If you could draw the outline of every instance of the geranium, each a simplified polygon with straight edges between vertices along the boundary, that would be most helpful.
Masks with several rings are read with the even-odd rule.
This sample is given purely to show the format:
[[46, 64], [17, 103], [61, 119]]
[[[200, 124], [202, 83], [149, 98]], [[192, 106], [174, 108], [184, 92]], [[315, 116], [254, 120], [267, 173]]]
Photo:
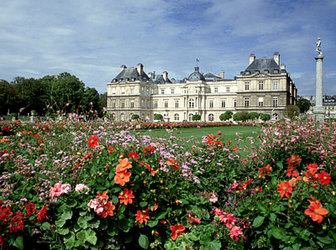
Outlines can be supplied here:
[[[75, 188], [75, 191], [80, 192], [84, 190], [82, 189], [86, 189], [88, 192], [90, 189], [90, 188], [84, 184], [77, 184]], [[86, 193], [87, 195], [87, 192]]]
[[127, 204], [132, 204], [133, 202], [133, 200], [132, 199], [136, 197], [133, 195], [133, 191], [132, 190], [128, 190], [126, 187], [125, 190], [119, 194], [118, 198], [120, 199], [120, 203], [122, 204], [129, 205]]
[[144, 221], [146, 224], [147, 220], [151, 217], [149, 217], [147, 212], [142, 213], [140, 210], [137, 210], [137, 213], [135, 214], [136, 218], [136, 222], [137, 220], [141, 225]]
[[185, 229], [185, 227], [181, 224], [177, 224], [179, 225], [174, 225], [170, 226], [170, 228], [172, 231], [171, 236], [172, 240], [176, 240], [176, 238], [184, 233]]
[[237, 242], [242, 234], [243, 236], [243, 233], [240, 227], [236, 226], [233, 226], [230, 230], [229, 234], [230, 238], [231, 238], [233, 239], [234, 238]]
[[313, 197], [311, 195], [311, 197], [313, 200], [314, 201], [308, 200], [310, 203], [308, 210], [307, 208], [304, 213], [309, 216], [310, 216], [312, 220], [317, 222], [320, 223], [323, 221], [323, 217], [324, 217], [328, 214], [328, 210], [322, 207], [321, 203]]
[[134, 160], [136, 163], [139, 158], [139, 154], [138, 154], [135, 152], [131, 152], [128, 156], [129, 158], [134, 159]]
[[88, 140], [89, 144], [89, 148], [94, 148], [98, 146], [98, 139], [96, 135], [94, 136], [90, 136], [90, 138]]
[[210, 198], [209, 201], [213, 203], [216, 203], [218, 200], [217, 196], [213, 193], [212, 193]]
[[54, 199], [52, 198], [57, 197], [65, 193], [67, 193], [71, 191], [71, 185], [66, 183], [64, 184], [61, 182], [59, 182], [54, 185], [49, 192], [51, 199]]
[[292, 192], [293, 192], [292, 187], [289, 182], [285, 182], [281, 181], [280, 185], [279, 183], [278, 186], [279, 188], [277, 190], [280, 194], [281, 197], [286, 196], [288, 198], [290, 197]]
[[89, 203], [88, 202], [89, 212], [91, 208], [95, 210], [93, 211], [97, 213], [96, 214], [101, 216], [104, 218], [106, 218], [108, 216], [114, 216], [113, 211], [115, 208], [115, 207], [111, 201], [108, 201], [109, 196], [107, 195], [107, 191], [105, 191], [101, 194], [98, 192], [97, 191], [97, 195], [95, 199], [91, 199]]
[[297, 156], [293, 155], [291, 155], [291, 157], [287, 159], [286, 165], [287, 163], [288, 167], [289, 168], [290, 168], [294, 166], [299, 164], [301, 160], [301, 158]]
[[319, 180], [321, 183], [321, 184], [325, 185], [329, 185], [331, 178], [331, 176], [327, 173], [325, 171], [321, 171], [320, 175], [319, 173], [318, 176]]

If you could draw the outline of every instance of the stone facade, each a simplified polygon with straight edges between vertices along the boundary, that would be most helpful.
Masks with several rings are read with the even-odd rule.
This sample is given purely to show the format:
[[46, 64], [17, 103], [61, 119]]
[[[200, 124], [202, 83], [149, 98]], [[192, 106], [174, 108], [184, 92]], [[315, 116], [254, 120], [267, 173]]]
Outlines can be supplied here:
[[267, 58], [255, 59], [254, 55], [250, 56], [250, 65], [234, 79], [225, 79], [223, 71], [220, 75], [209, 73], [204, 75], [198, 71], [200, 67], [196, 66], [194, 72], [187, 78], [181, 81], [169, 80], [167, 71], [158, 76], [153, 72], [146, 74], [143, 70], [143, 64], [138, 64], [137, 68], [128, 68], [122, 64], [120, 73], [108, 84], [107, 93], [107, 111], [116, 121], [131, 120], [133, 114], [138, 114], [141, 119], [153, 121], [155, 113], [162, 114], [166, 121], [192, 121], [193, 114], [199, 114], [202, 121], [220, 121], [219, 116], [226, 111], [244, 111], [270, 114], [273, 119], [279, 119], [283, 117], [285, 107], [290, 104], [295, 104], [296, 100], [297, 89], [286, 70], [284, 65], [280, 65], [280, 53], [274, 53], [274, 58]]

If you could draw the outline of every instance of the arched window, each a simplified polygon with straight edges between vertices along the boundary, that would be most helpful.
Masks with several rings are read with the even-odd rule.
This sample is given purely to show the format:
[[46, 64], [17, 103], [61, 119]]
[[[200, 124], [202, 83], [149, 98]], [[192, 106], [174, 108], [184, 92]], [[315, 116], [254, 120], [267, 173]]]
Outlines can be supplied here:
[[115, 115], [116, 117], [115, 113], [112, 113], [112, 117], [111, 115], [112, 120], [115, 120]]
[[192, 98], [190, 99], [189, 100], [189, 108], [194, 108], [195, 104], [195, 100]]
[[189, 116], [188, 117], [190, 122], [194, 120], [192, 120], [193, 114], [189, 114]]
[[177, 121], [179, 121], [179, 114], [175, 114], [174, 116], [174, 120]]
[[125, 114], [123, 113], [122, 112], [120, 117], [122, 122], [123, 121], [125, 120]]
[[210, 122], [211, 121], [214, 121], [214, 115], [213, 114], [209, 114], [208, 118]]
[[273, 120], [278, 120], [278, 115], [279, 114], [275, 113], [273, 115]]

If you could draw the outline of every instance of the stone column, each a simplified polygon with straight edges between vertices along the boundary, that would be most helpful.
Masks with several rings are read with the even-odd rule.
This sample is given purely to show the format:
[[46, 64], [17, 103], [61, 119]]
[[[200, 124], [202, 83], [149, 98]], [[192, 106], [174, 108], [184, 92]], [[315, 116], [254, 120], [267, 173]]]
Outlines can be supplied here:
[[322, 79], [323, 77], [323, 73], [322, 64], [324, 57], [322, 54], [322, 53], [315, 57], [316, 63], [316, 89], [315, 106], [314, 108], [315, 120], [319, 122], [323, 122], [324, 120], [324, 112], [322, 100], [322, 89], [323, 83]]

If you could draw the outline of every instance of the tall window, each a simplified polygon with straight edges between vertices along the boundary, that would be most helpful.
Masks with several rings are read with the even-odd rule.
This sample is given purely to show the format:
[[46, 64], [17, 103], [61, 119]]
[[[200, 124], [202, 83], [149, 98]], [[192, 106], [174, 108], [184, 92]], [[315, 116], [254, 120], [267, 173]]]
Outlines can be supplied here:
[[115, 108], [116, 106], [116, 101], [114, 100], [112, 100], [111, 104], [112, 108]]
[[125, 87], [121, 87], [121, 94], [125, 94]]
[[179, 121], [179, 114], [175, 114], [174, 116], [174, 120], [177, 121]]
[[234, 107], [237, 107], [237, 100], [235, 98], [233, 102], [234, 102]]
[[164, 106], [166, 108], [168, 108], [168, 101], [165, 101]]
[[263, 81], [259, 81], [259, 90], [263, 90], [264, 88], [264, 82]]
[[245, 90], [249, 90], [249, 82], [245, 82]]
[[273, 81], [273, 89], [276, 90], [278, 89], [278, 81]]
[[209, 103], [209, 107], [212, 108], [213, 108], [214, 105], [213, 100], [210, 100]]
[[171, 88], [171, 94], [174, 94], [174, 88]]
[[189, 120], [190, 121], [194, 121], [192, 120], [193, 114], [189, 114], [188, 118]]
[[225, 108], [226, 104], [225, 100], [222, 100], [221, 103], [221, 107], [224, 108]]
[[245, 106], [245, 107], [249, 107], [249, 98], [245, 98], [244, 102]]
[[131, 100], [130, 105], [131, 108], [134, 108], [134, 100]]
[[161, 94], [164, 94], [165, 93], [164, 89], [161, 89]]
[[211, 121], [214, 121], [214, 115], [213, 114], [209, 114], [208, 118], [210, 122]]
[[131, 94], [134, 94], [134, 89], [133, 86], [130, 90]]
[[278, 105], [278, 99], [279, 98], [275, 97], [273, 99], [273, 107], [277, 107]]
[[230, 87], [226, 87], [226, 92], [230, 92]]
[[175, 100], [175, 108], [178, 108], [179, 106], [179, 100]]
[[259, 107], [263, 107], [264, 106], [264, 102], [263, 97], [259, 97], [258, 101]]
[[195, 102], [193, 98], [192, 98], [190, 99], [189, 100], [189, 108], [194, 108], [195, 106]]
[[218, 93], [218, 87], [216, 87], [215, 89], [214, 87], [214, 92], [217, 93]]
[[125, 108], [125, 102], [123, 101], [121, 101], [121, 108]]
[[144, 100], [141, 100], [141, 107], [144, 107]]
[[125, 114], [123, 113], [122, 112], [120, 117], [122, 122], [123, 121], [125, 120]]
[[114, 86], [112, 89], [112, 94], [115, 94], [116, 92], [116, 88]]
[[158, 101], [154, 101], [154, 108], [158, 108]]

